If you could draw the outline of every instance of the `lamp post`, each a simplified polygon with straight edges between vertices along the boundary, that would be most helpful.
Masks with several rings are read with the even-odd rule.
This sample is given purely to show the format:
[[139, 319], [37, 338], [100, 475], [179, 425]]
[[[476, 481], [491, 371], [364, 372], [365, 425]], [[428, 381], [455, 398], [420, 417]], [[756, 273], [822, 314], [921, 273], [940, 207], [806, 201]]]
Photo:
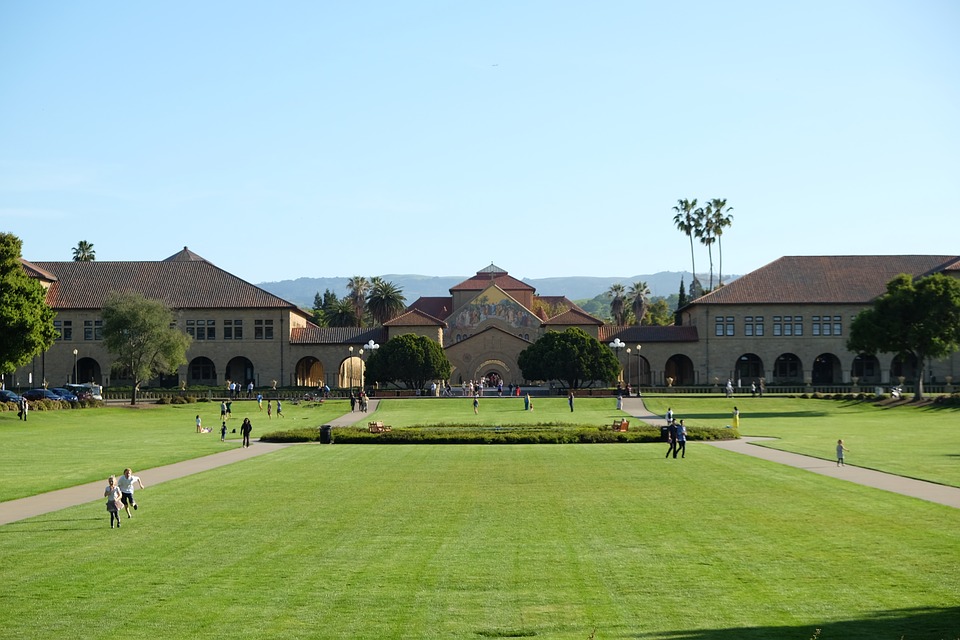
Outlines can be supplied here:
[[[361, 355], [365, 349], [369, 353], [367, 354], [374, 352], [381, 347], [379, 344], [375, 343], [373, 339], [370, 339], [364, 346], [361, 350]], [[363, 376], [365, 372], [365, 366], [361, 374], [361, 387], [363, 384]]]
[[[631, 350], [628, 346], [626, 349], [627, 359], [627, 379], [628, 391], [631, 385]], [[628, 394], [629, 397], [629, 391]]]
[[637, 369], [638, 373], [638, 378], [637, 391], [638, 397], [640, 394], [640, 386], [642, 383], [642, 379], [641, 372], [642, 370], [640, 356], [641, 358], [641, 345], [637, 344], [636, 347], [636, 354], [638, 365]]
[[77, 367], [78, 357], [78, 349], [73, 349], [74, 360], [73, 383], [76, 384], [78, 383], [78, 371]]
[[353, 377], [353, 363], [352, 359], [353, 353], [353, 345], [347, 348], [349, 352], [350, 370], [350, 375], [348, 385], [352, 395]]
[[362, 393], [364, 386], [364, 365], [363, 358], [364, 350], [361, 346], [358, 351], [358, 356], [361, 361], [360, 376], [360, 389]]
[[617, 338], [608, 344], [609, 347], [614, 350], [618, 360], [618, 364], [620, 363], [619, 358], [619, 354], [620, 350], [626, 347], [626, 344]]

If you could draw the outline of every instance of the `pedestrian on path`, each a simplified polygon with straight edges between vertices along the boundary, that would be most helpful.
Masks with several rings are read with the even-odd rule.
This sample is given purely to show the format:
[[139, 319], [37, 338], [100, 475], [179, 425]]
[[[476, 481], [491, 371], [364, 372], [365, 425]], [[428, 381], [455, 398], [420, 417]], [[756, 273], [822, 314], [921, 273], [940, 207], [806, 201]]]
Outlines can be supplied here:
[[139, 508], [134, 498], [134, 483], [138, 484], [140, 489], [144, 489], [144, 486], [139, 476], [133, 475], [131, 468], [125, 468], [122, 477], [117, 479], [117, 485], [121, 493], [121, 501], [129, 519], [131, 516], [130, 509], [131, 505], [135, 511]]
[[674, 459], [677, 457], [677, 453], [681, 451], [681, 458], [685, 458], [686, 430], [682, 418], [676, 426], [676, 444], [673, 455]]
[[106, 506], [107, 510], [110, 515], [110, 526], [114, 529], [114, 520], [116, 520], [116, 526], [118, 529], [121, 525], [119, 514], [119, 510], [121, 493], [116, 484], [116, 477], [112, 475], [108, 477], [108, 484], [103, 493], [107, 499]]
[[843, 440], [839, 439], [837, 442], [836, 452], [837, 458], [837, 467], [845, 466], [844, 453], [850, 451], [844, 445]]
[[252, 431], [252, 425], [249, 418], [244, 418], [241, 428], [242, 442], [242, 447], [250, 447], [250, 435]]
[[678, 431], [677, 422], [671, 421], [668, 425], [668, 436], [669, 448], [664, 458], [669, 458], [672, 452], [674, 459], [676, 456]]

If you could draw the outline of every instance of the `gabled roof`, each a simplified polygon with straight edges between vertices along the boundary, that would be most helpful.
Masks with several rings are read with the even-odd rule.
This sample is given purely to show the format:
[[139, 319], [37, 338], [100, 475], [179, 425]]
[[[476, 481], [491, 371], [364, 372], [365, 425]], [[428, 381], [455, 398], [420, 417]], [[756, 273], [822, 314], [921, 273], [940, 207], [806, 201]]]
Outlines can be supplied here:
[[469, 291], [486, 289], [492, 282], [505, 291], [535, 291], [535, 288], [528, 284], [509, 276], [507, 272], [491, 264], [490, 266], [476, 273], [476, 275], [451, 288], [449, 292], [460, 291]]
[[386, 342], [387, 333], [382, 327], [370, 328], [342, 327], [320, 327], [311, 323], [304, 327], [295, 327], [291, 329], [290, 344], [324, 344], [363, 345], [372, 339], [376, 343], [382, 344]]
[[197, 254], [189, 250], [187, 246], [184, 246], [183, 250], [176, 253], [164, 260], [167, 261], [201, 261], [206, 262], [206, 260]]
[[55, 309], [100, 309], [112, 292], [135, 292], [148, 298], [160, 300], [169, 307], [176, 309], [285, 309], [298, 310], [296, 306], [227, 272], [204, 260], [169, 260], [142, 262], [108, 262], [100, 261], [78, 262], [35, 262], [36, 266], [55, 276], [56, 280], [47, 292], [47, 302]]
[[48, 282], [53, 282], [57, 279], [55, 275], [20, 257], [21, 264], [27, 275]]
[[449, 316], [452, 311], [453, 301], [451, 296], [444, 296], [442, 297], [420, 297], [409, 306], [407, 311], [418, 310], [440, 320], [444, 320]]
[[543, 322], [543, 326], [566, 326], [589, 325], [602, 326], [604, 323], [600, 320], [592, 316], [579, 308], [574, 308], [558, 315]]
[[445, 327], [447, 326], [445, 322], [424, 312], [417, 309], [412, 309], [385, 323], [385, 327], [425, 326], [432, 326]]
[[918, 278], [940, 272], [960, 270], [960, 256], [878, 255], [874, 256], [785, 256], [691, 302], [691, 304], [867, 304], [886, 291], [886, 284], [902, 272]]
[[697, 326], [687, 325], [679, 326], [675, 325], [663, 326], [625, 326], [603, 325], [598, 332], [598, 340], [604, 344], [619, 337], [626, 345], [636, 344], [674, 342], [698, 342]]

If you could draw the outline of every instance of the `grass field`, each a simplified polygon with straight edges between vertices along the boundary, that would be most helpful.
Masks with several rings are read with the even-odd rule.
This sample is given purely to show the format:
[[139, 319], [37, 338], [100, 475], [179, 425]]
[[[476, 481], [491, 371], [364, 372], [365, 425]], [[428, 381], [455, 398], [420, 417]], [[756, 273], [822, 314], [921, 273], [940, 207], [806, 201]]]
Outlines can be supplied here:
[[[825, 639], [958, 640], [960, 632], [960, 511], [692, 443], [686, 460], [663, 460], [663, 445], [361, 446], [301, 445], [150, 488], [140, 496], [141, 509], [118, 530], [110, 530], [102, 500], [0, 527], [0, 638], [151, 636], [155, 638], [622, 638], [728, 640], [772, 638]], [[10, 494], [18, 485], [8, 466], [49, 465], [51, 476], [77, 465], [99, 479], [139, 456], [147, 470], [159, 456], [181, 459], [223, 448], [217, 434], [195, 435], [192, 417], [203, 407], [205, 425], [219, 422], [219, 406], [199, 405], [33, 414], [28, 429], [14, 420], [0, 420], [4, 440], [0, 488]], [[809, 445], [832, 438], [838, 424], [857, 434], [861, 414], [871, 450], [896, 431], [897, 413], [822, 401], [763, 398], [764, 405], [740, 402], [743, 431], [766, 436], [781, 428], [786, 444], [810, 422]], [[359, 419], [438, 421], [451, 409], [439, 402], [397, 401]], [[708, 427], [724, 423], [728, 400], [667, 398], [679, 416]], [[321, 424], [350, 409], [345, 403], [284, 408], [294, 424]], [[616, 415], [611, 400], [583, 401], [574, 413]], [[570, 413], [563, 398], [535, 405], [535, 416]], [[942, 435], [918, 440], [946, 450], [957, 441]], [[256, 437], [279, 422], [253, 414]], [[498, 421], [492, 400], [481, 405], [483, 420]], [[924, 458], [905, 455], [900, 464], [924, 466]], [[69, 428], [75, 446], [59, 446]], [[57, 446], [56, 455], [36, 451]]]
[[916, 406], [908, 403], [890, 407], [875, 406], [871, 403], [775, 397], [704, 398], [651, 396], [644, 399], [647, 409], [662, 415], [670, 407], [689, 424], [715, 426], [730, 424], [733, 406], [741, 410], [740, 433], [746, 436], [768, 436], [780, 439], [764, 445], [770, 447], [831, 460], [835, 459], [836, 441], [842, 438], [849, 450], [845, 460], [850, 464], [948, 485], [960, 487], [960, 409], [928, 405]]

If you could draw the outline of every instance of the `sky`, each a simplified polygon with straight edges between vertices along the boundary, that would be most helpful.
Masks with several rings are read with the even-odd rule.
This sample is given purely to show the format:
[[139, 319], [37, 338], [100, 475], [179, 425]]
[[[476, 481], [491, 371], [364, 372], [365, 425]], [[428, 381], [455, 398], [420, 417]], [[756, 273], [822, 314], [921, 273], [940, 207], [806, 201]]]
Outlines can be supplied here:
[[[69, 260], [78, 241], [92, 242], [98, 260], [162, 260], [185, 247], [252, 284], [305, 277], [403, 274], [468, 276], [494, 262], [518, 278], [632, 275], [691, 269], [691, 243], [672, 221], [677, 200], [726, 198], [734, 220], [713, 252], [714, 269], [745, 274], [785, 255], [959, 254], [957, 205], [960, 161], [960, 4], [952, 0], [756, 2], [364, 1], [43, 2], [0, 0], [0, 231], [20, 236], [28, 261]], [[709, 252], [698, 243], [693, 253], [698, 273], [709, 270]]]

